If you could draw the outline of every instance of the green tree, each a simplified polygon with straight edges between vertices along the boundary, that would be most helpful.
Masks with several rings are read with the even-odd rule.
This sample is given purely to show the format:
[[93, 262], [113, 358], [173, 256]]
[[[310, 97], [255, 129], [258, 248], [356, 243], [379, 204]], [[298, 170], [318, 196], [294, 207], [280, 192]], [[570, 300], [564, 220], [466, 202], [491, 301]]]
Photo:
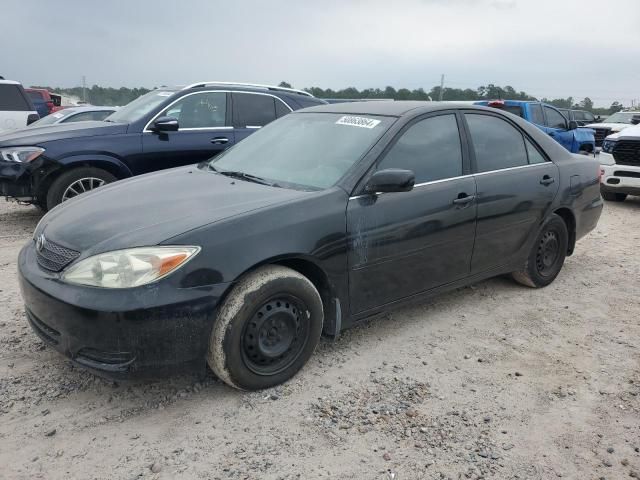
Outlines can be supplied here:
[[281, 81], [278, 85], [279, 87], [288, 88], [293, 88], [291, 84], [285, 81]]

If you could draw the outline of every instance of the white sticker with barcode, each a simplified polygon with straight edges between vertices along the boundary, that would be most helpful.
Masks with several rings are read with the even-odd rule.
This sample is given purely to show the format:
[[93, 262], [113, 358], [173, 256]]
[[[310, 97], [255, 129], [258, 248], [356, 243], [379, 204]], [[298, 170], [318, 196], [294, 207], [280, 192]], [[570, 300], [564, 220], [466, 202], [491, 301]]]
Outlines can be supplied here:
[[371, 129], [377, 126], [380, 122], [380, 120], [370, 118], [355, 116], [343, 116], [335, 123], [341, 125], [346, 125], [358, 127]]

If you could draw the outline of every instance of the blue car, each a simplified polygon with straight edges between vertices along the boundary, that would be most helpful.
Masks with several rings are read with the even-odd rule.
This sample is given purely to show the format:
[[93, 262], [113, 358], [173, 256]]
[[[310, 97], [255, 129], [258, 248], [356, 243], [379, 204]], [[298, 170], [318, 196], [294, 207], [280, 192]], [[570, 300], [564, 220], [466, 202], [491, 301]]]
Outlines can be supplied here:
[[0, 195], [35, 204], [46, 210], [85, 192], [114, 181], [154, 171], [197, 163], [209, 159], [238, 142], [268, 123], [291, 112], [302, 108], [327, 103], [304, 91], [271, 86], [222, 82], [201, 82], [182, 88], [160, 88], [140, 97], [117, 111], [102, 121], [92, 121], [36, 127], [0, 136]]
[[505, 100], [473, 102], [476, 104], [500, 109], [516, 115], [532, 123], [545, 132], [572, 153], [578, 153], [591, 154], [595, 153], [595, 131], [588, 128], [580, 128], [575, 121], [569, 121], [557, 108], [541, 102], [533, 101]]

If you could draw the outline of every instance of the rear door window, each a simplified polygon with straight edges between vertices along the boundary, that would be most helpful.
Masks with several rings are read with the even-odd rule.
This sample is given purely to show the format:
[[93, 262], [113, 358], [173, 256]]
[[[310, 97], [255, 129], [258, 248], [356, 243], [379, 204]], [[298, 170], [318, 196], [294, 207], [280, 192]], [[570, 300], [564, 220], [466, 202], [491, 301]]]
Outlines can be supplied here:
[[478, 114], [465, 114], [475, 155], [477, 173], [485, 172], [514, 167], [524, 166], [529, 163], [523, 136], [515, 127], [506, 121], [493, 116]]
[[238, 93], [233, 93], [234, 126], [241, 128], [261, 127], [276, 119], [276, 102], [280, 102], [273, 97], [260, 94]]
[[566, 120], [559, 111], [556, 110], [545, 105], [544, 109], [546, 118], [546, 126], [553, 128], [565, 130], [566, 128]]
[[23, 95], [22, 91], [19, 85], [9, 84], [0, 84], [0, 110], [5, 111], [31, 111], [32, 109], [27, 100]]

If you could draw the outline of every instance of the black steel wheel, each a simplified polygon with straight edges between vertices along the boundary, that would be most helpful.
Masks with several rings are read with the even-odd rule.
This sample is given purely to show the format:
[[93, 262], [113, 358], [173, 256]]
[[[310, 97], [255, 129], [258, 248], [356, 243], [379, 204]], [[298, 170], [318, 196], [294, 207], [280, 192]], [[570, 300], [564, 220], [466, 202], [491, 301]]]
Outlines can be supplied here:
[[309, 320], [306, 316], [307, 308], [304, 302], [295, 296], [283, 295], [271, 299], [263, 303], [256, 311], [250, 320], [245, 324], [241, 347], [245, 366], [258, 375], [274, 375], [284, 370], [294, 362], [303, 350], [308, 337], [309, 325]]
[[539, 232], [527, 258], [525, 266], [523, 270], [512, 273], [513, 278], [518, 282], [529, 287], [538, 288], [548, 285], [556, 278], [562, 268], [568, 249], [568, 230], [565, 221], [558, 214], [553, 214], [544, 224]]
[[546, 230], [543, 233], [539, 241], [536, 256], [536, 267], [538, 272], [541, 276], [546, 277], [553, 273], [558, 259], [560, 255], [560, 244], [557, 231], [551, 230]]
[[300, 273], [284, 266], [268, 265], [259, 268], [240, 279], [219, 308], [211, 335], [207, 362], [215, 374], [231, 387], [247, 390], [256, 390], [275, 386], [294, 376], [310, 358], [320, 338], [324, 316], [321, 297], [312, 282]]

